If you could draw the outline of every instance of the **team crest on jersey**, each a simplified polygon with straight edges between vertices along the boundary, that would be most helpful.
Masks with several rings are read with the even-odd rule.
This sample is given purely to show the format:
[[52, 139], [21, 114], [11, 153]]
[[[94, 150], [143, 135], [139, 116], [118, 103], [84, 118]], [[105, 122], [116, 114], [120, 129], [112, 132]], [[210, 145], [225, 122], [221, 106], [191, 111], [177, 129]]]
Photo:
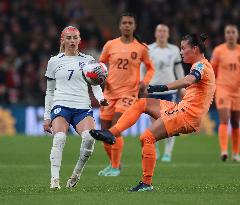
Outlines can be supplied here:
[[131, 57], [133, 60], [137, 59], [137, 52], [131, 52]]
[[204, 64], [202, 63], [198, 63], [195, 67], [196, 70], [201, 71], [203, 70], [204, 66]]
[[79, 62], [79, 66], [82, 70], [85, 65], [85, 62]]
[[58, 108], [54, 109], [54, 114], [57, 114], [61, 112], [61, 108]]

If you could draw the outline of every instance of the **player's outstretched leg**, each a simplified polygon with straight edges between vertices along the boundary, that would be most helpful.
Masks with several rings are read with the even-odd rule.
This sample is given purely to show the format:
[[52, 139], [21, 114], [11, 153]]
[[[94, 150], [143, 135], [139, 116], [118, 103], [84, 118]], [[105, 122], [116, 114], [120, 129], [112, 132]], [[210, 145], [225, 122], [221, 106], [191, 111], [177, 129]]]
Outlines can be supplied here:
[[114, 136], [110, 131], [106, 130], [97, 130], [93, 129], [89, 131], [90, 135], [96, 140], [102, 141], [106, 143], [111, 145], [115, 143], [116, 142], [116, 138]]
[[75, 187], [80, 179], [81, 175], [86, 164], [92, 154], [93, 153], [95, 140], [93, 139], [89, 133], [89, 130], [85, 130], [81, 135], [82, 137], [82, 141], [81, 145], [80, 152], [79, 160], [78, 160], [71, 176], [67, 182], [67, 183], [66, 187], [71, 188]]

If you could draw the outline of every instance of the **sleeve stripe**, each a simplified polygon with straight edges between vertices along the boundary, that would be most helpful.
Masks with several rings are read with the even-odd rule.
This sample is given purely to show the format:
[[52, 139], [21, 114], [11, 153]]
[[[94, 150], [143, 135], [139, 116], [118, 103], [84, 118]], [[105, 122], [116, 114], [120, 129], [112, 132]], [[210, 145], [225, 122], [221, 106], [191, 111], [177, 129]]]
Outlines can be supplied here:
[[189, 75], [193, 75], [195, 77], [197, 81], [196, 82], [200, 81], [201, 79], [201, 74], [198, 70], [194, 69], [189, 73]]
[[175, 62], [174, 65], [181, 64], [183, 62], [179, 61], [177, 62]]
[[53, 78], [51, 78], [47, 76], [44, 77], [48, 80], [56, 80]]

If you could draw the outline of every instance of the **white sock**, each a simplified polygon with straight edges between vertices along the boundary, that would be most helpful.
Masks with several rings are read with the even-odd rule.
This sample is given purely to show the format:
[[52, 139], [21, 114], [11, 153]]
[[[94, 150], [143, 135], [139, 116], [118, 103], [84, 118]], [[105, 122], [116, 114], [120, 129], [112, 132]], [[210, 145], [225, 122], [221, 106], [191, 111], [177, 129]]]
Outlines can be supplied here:
[[165, 139], [165, 144], [164, 155], [167, 155], [171, 157], [174, 145], [175, 140], [175, 136], [168, 138]]
[[78, 177], [80, 177], [84, 168], [86, 164], [89, 159], [90, 155], [91, 156], [94, 149], [94, 145], [95, 141], [91, 136], [89, 133], [89, 130], [85, 130], [87, 131], [82, 132], [81, 137], [82, 135], [82, 141], [80, 151], [80, 155], [75, 167], [73, 171], [73, 175], [78, 175]]
[[53, 143], [50, 156], [51, 168], [51, 177], [54, 178], [58, 178], [59, 180], [59, 174], [61, 165], [62, 155], [63, 150], [66, 140], [66, 134], [62, 132], [59, 132], [55, 134], [53, 139]]

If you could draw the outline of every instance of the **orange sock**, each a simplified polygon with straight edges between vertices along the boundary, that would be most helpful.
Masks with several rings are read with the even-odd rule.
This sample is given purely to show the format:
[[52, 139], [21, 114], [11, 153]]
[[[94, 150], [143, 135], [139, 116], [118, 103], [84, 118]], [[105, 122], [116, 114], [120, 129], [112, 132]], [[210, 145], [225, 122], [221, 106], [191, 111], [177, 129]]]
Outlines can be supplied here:
[[111, 161], [111, 145], [106, 143], [103, 143], [104, 147], [105, 150], [107, 154], [110, 161]]
[[155, 142], [155, 138], [151, 131], [147, 129], [142, 135], [140, 138], [140, 140], [142, 144], [142, 173], [143, 171], [142, 177], [142, 181], [147, 184], [151, 184], [152, 183], [152, 179], [156, 162], [156, 155]]
[[116, 138], [116, 143], [111, 146], [111, 160], [112, 168], [117, 168], [119, 169], [121, 161], [122, 152], [123, 152], [124, 141], [122, 136], [120, 136]]
[[226, 124], [220, 124], [218, 130], [219, 140], [221, 151], [222, 152], [227, 152], [228, 150], [228, 125]]
[[131, 106], [125, 111], [119, 119], [117, 123], [111, 128], [109, 130], [114, 136], [118, 136], [123, 131], [135, 124], [136, 121], [138, 120], [141, 115], [141, 114], [145, 112], [146, 104], [146, 98], [142, 98], [140, 99], [139, 99]]
[[232, 131], [232, 153], [235, 154], [239, 154], [240, 138], [240, 129], [238, 128], [233, 128]]

